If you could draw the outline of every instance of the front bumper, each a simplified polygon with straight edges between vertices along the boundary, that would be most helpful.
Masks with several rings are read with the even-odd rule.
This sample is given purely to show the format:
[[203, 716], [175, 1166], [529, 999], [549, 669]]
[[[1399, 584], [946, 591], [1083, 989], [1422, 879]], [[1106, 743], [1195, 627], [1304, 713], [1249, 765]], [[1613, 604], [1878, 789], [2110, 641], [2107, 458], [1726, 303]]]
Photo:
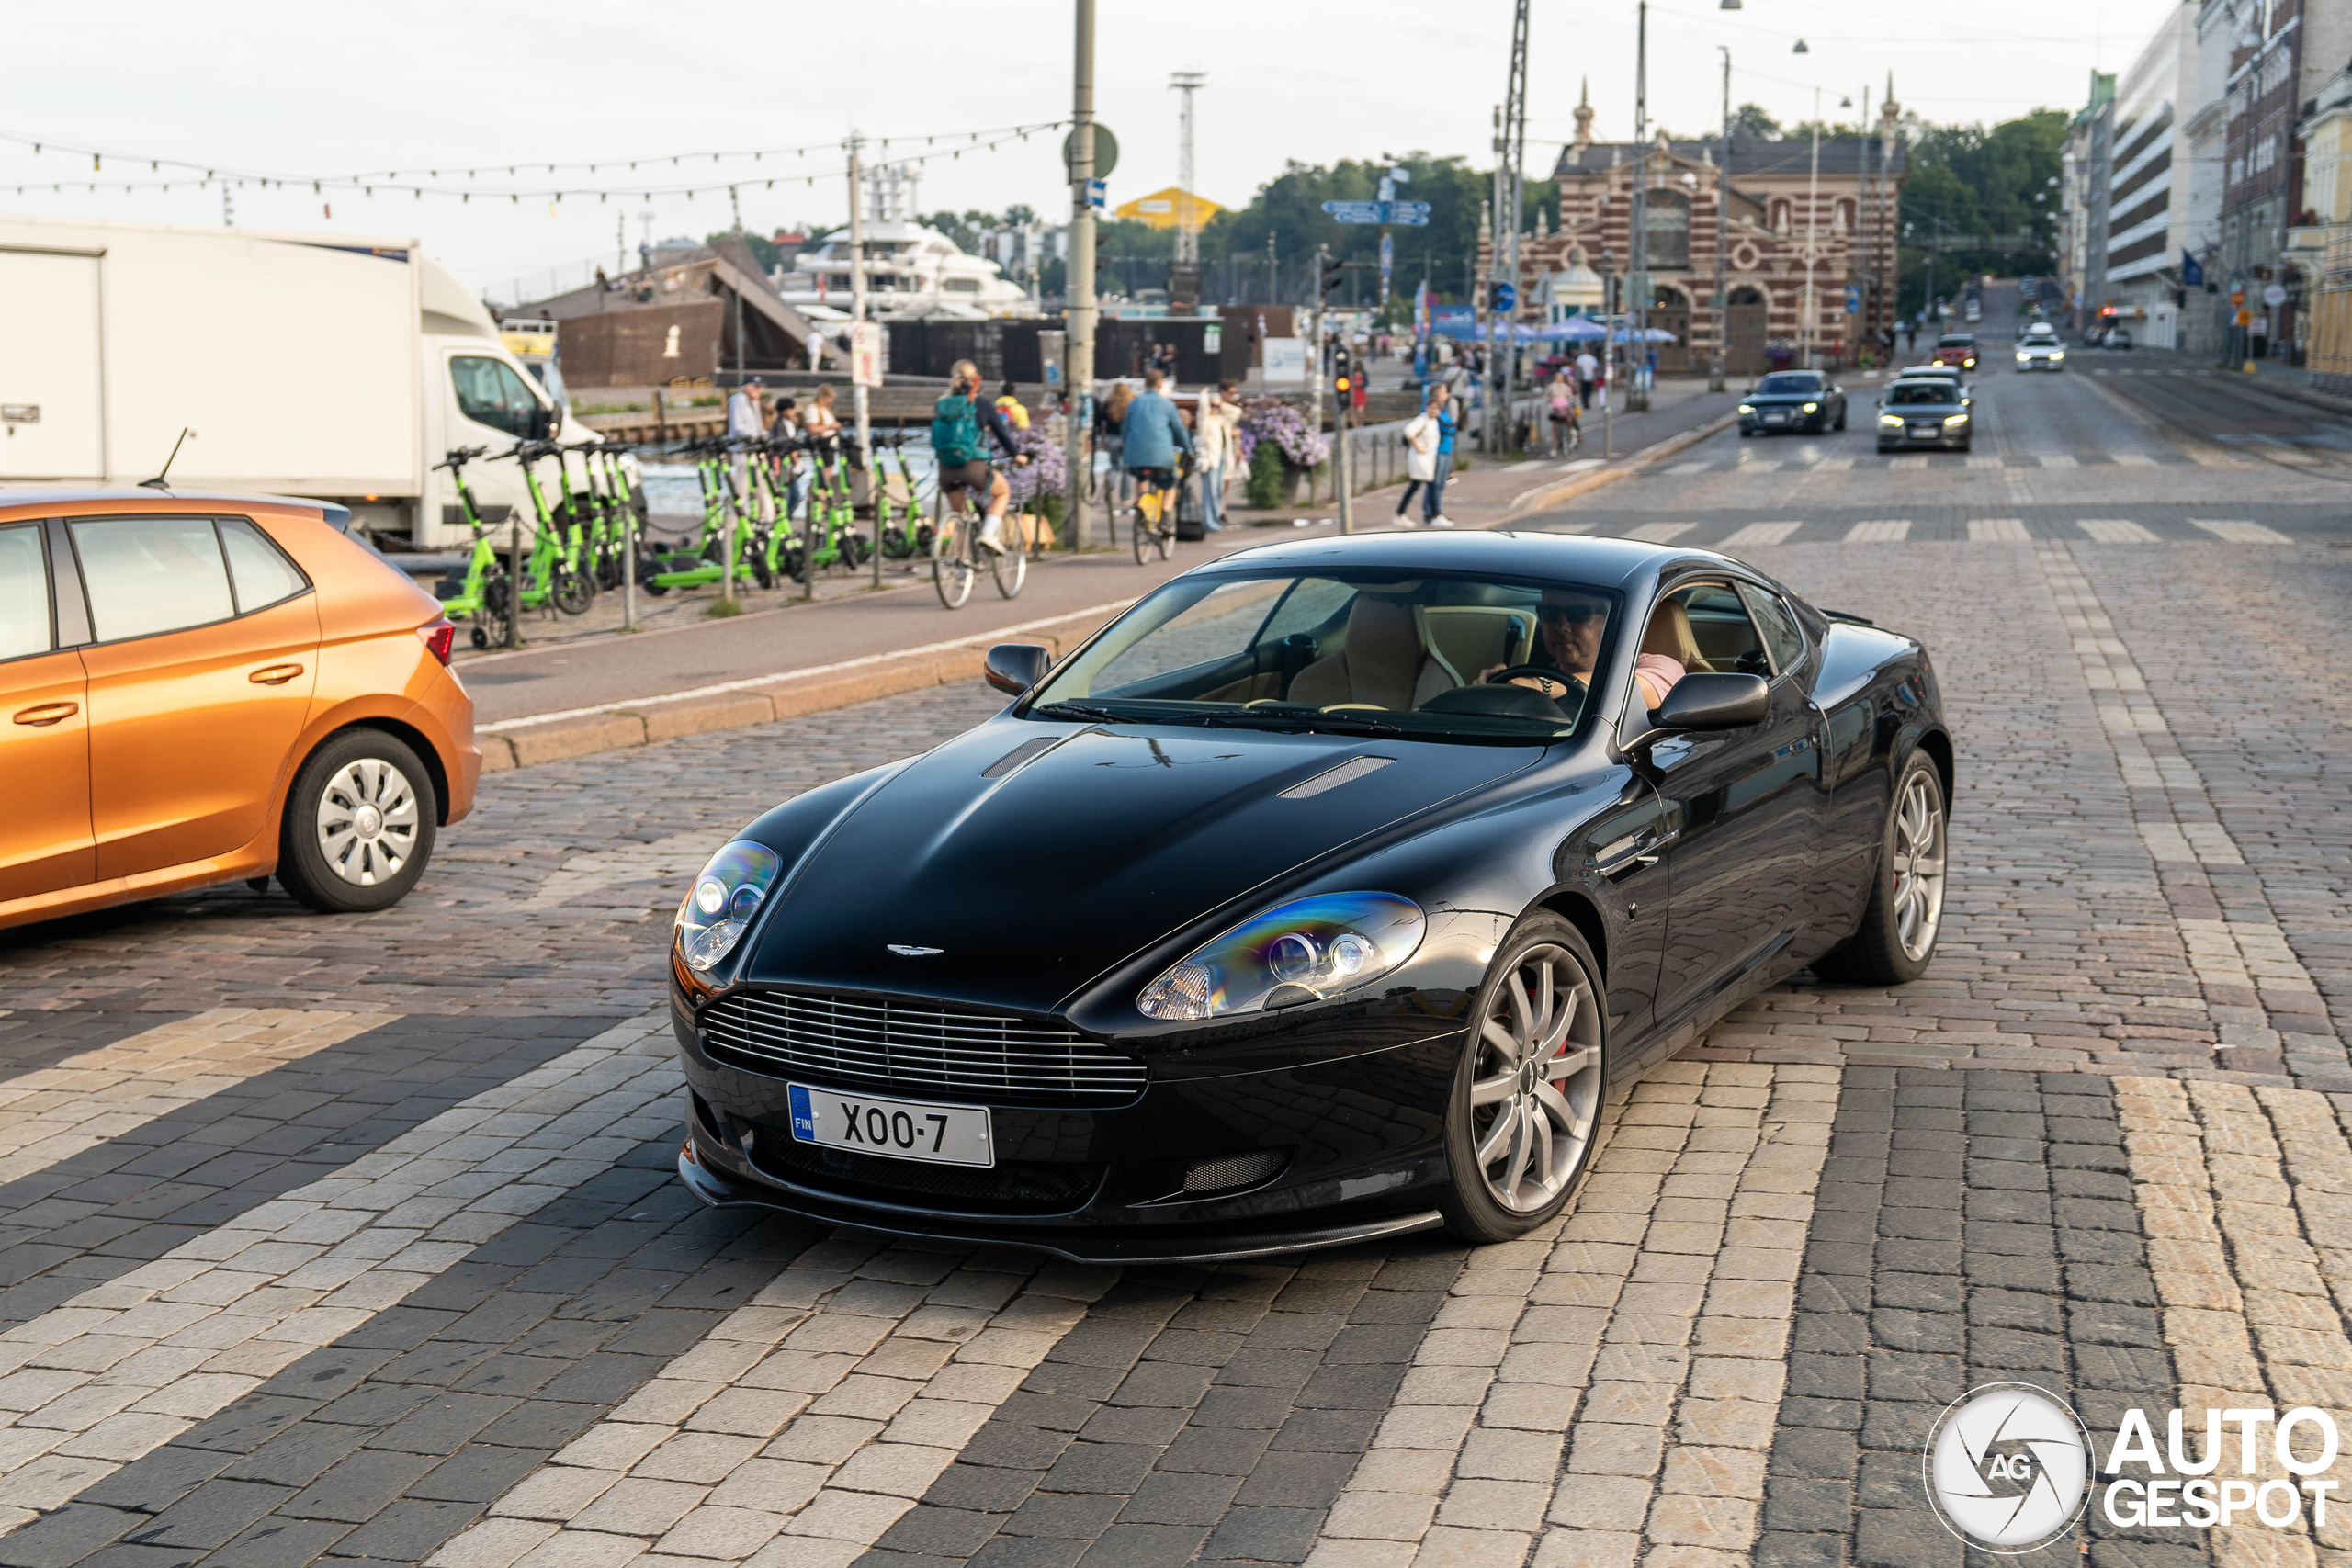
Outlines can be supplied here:
[[1899, 432], [1890, 430], [1883, 431], [1878, 437], [1878, 448], [1883, 451], [1905, 449], [1948, 450], [1957, 449], [1968, 444], [1970, 426], [1962, 426], [1956, 429], [1946, 428], [1934, 436], [1916, 436], [1906, 430]]
[[[1436, 1193], [1445, 1178], [1442, 1118], [1462, 1036], [1457, 1030], [1300, 1067], [1151, 1082], [1132, 1102], [1106, 1108], [990, 1105], [997, 1166], [976, 1170], [822, 1150], [792, 1137], [786, 1079], [711, 1055], [681, 1009], [672, 1015], [689, 1089], [679, 1173], [692, 1190], [712, 1205], [759, 1207], [896, 1235], [1025, 1246], [1081, 1262], [1117, 1263], [1243, 1258], [1340, 1245], [1438, 1225]], [[1194, 1193], [1184, 1190], [1193, 1174], [1210, 1162], [1279, 1153], [1270, 1173], [1250, 1186]], [[795, 1072], [790, 1081], [823, 1087], [815, 1076]], [[906, 1100], [945, 1099], [908, 1089]]]
[[1741, 416], [1738, 426], [1744, 434], [1767, 434], [1781, 433], [1819, 434], [1825, 429], [1828, 416], [1825, 410], [1806, 414], [1792, 409], [1785, 418], [1774, 422], [1763, 413]]

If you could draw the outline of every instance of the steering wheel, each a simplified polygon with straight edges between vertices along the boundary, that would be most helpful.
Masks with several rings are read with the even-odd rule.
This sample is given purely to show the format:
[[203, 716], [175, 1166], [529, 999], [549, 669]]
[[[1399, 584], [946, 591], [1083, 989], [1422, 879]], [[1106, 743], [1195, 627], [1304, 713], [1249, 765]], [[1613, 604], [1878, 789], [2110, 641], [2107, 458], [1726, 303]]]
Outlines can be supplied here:
[[1485, 683], [1492, 685], [1507, 684], [1521, 677], [1534, 678], [1562, 686], [1562, 695], [1582, 684], [1554, 667], [1527, 663], [1505, 667], [1487, 677]]

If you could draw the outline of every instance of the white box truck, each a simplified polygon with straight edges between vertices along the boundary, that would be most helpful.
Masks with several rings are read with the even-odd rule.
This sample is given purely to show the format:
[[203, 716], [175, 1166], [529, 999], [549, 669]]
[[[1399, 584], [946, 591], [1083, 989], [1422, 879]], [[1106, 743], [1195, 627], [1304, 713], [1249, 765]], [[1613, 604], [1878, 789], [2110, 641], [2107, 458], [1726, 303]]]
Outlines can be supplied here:
[[[492, 459], [532, 433], [588, 440], [502, 342], [498, 325], [453, 274], [421, 252], [415, 241], [0, 216], [0, 484], [56, 481], [133, 485], [157, 475], [185, 428], [190, 430], [168, 477], [190, 488], [258, 491], [331, 500], [350, 507], [356, 522], [432, 550], [470, 543], [448, 472], [433, 468], [452, 447], [483, 446]], [[518, 464], [486, 459], [468, 468], [467, 482], [488, 517], [533, 515]], [[539, 479], [554, 499], [554, 463], [543, 460]]]

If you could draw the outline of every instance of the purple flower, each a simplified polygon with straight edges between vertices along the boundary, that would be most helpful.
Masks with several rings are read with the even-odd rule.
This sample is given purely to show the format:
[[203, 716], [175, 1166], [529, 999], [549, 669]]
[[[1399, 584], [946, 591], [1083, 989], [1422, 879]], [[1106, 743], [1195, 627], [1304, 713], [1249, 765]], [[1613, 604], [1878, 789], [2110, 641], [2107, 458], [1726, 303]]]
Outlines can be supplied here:
[[1030, 457], [1028, 465], [1010, 467], [1007, 470], [1009, 491], [1013, 500], [1026, 502], [1041, 494], [1059, 495], [1065, 490], [1066, 458], [1062, 447], [1048, 437], [1042, 412], [1034, 415], [1030, 428], [1015, 433], [1016, 449]]
[[1306, 412], [1294, 403], [1274, 398], [1248, 399], [1243, 405], [1244, 414], [1237, 431], [1238, 457], [1246, 469], [1260, 440], [1273, 441], [1286, 463], [1298, 468], [1312, 468], [1328, 460], [1329, 444], [1325, 436], [1310, 428]]

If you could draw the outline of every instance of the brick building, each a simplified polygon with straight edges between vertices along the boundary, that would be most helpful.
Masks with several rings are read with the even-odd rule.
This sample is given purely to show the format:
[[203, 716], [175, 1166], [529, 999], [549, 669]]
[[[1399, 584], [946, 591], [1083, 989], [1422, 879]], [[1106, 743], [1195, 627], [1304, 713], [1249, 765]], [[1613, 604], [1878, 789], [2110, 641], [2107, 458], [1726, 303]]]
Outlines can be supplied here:
[[[1577, 110], [1577, 134], [1555, 168], [1561, 210], [1558, 230], [1521, 238], [1521, 296], [1528, 320], [1541, 321], [1542, 301], [1561, 292], [1548, 281], [1590, 269], [1622, 291], [1628, 260], [1635, 179], [1646, 169], [1646, 228], [1652, 324], [1676, 334], [1676, 343], [1658, 345], [1661, 372], [1704, 371], [1727, 330], [1727, 368], [1736, 375], [1762, 369], [1769, 344], [1782, 341], [1802, 350], [1807, 257], [1812, 258], [1814, 339], [1825, 365], [1850, 364], [1856, 345], [1894, 321], [1896, 218], [1908, 151], [1897, 129], [1901, 110], [1891, 96], [1881, 111], [1879, 135], [1824, 138], [1815, 185], [1811, 139], [1732, 138], [1728, 164], [1726, 307], [1720, 319], [1713, 304], [1724, 141], [1659, 140], [1648, 146], [1591, 141], [1589, 104]], [[1846, 313], [1848, 284], [1862, 288], [1860, 315]], [[1481, 274], [1489, 239], [1481, 233]]]

